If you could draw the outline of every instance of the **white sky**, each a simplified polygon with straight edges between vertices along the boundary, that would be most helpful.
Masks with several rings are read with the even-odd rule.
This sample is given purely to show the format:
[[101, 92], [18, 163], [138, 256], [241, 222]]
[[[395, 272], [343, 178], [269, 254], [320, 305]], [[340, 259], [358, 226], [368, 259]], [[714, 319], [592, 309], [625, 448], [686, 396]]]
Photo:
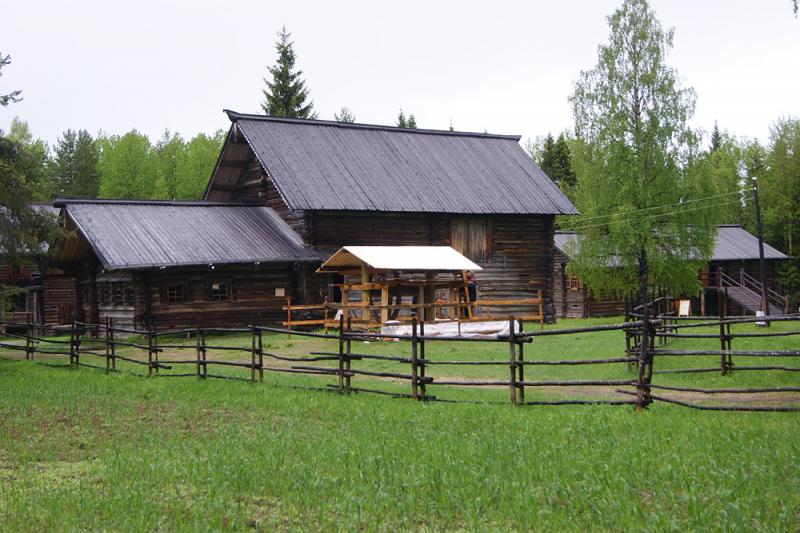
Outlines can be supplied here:
[[[21, 88], [25, 101], [0, 109], [0, 128], [7, 128], [14, 115], [28, 121], [34, 133], [52, 144], [66, 128], [122, 133], [134, 127], [156, 140], [166, 127], [187, 137], [229, 126], [222, 108], [259, 113], [266, 65], [274, 63], [276, 31], [284, 23], [293, 35], [299, 66], [303, 71], [320, 118], [329, 119], [343, 104], [353, 110], [359, 122], [393, 124], [400, 108], [415, 114], [419, 127], [447, 129], [452, 119], [455, 129], [535, 136], [570, 128], [573, 120], [567, 99], [580, 72], [596, 64], [597, 47], [608, 35], [606, 18], [622, 0], [570, 1], [405, 1], [235, 2], [101, 1], [81, 2], [17, 0], [1, 8], [0, 53], [12, 55], [12, 64], [2, 70], [0, 93]], [[675, 45], [669, 61], [699, 96], [694, 126], [710, 130], [715, 120], [733, 134], [767, 139], [770, 123], [782, 116], [800, 116], [800, 20], [793, 15], [790, 0], [651, 0], [664, 26], [676, 28]]]

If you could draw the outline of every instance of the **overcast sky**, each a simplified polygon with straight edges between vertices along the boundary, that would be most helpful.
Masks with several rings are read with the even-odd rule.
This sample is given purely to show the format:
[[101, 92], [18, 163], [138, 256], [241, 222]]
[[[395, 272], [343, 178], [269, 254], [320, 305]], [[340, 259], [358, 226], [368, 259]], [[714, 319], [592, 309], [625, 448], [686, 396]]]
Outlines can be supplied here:
[[[0, 109], [0, 128], [7, 128], [14, 115], [28, 121], [35, 135], [53, 143], [66, 128], [123, 133], [135, 127], [155, 140], [166, 127], [187, 137], [229, 126], [222, 108], [259, 113], [266, 65], [274, 63], [276, 32], [284, 23], [292, 34], [298, 58], [320, 118], [329, 119], [344, 104], [354, 112], [359, 122], [393, 124], [400, 108], [414, 114], [420, 127], [465, 130], [536, 136], [572, 127], [572, 115], [567, 99], [579, 72], [596, 64], [598, 45], [608, 37], [607, 17], [622, 1], [437, 1], [203, 2], [136, 1], [46, 2], [17, 0], [2, 7], [0, 53], [12, 55], [13, 64], [3, 69], [0, 92], [21, 89], [25, 101]], [[652, 4], [665, 27], [676, 27], [675, 46], [668, 61], [699, 95], [694, 125], [709, 131], [717, 119], [721, 128], [735, 134], [766, 140], [771, 122], [782, 116], [800, 116], [800, 20], [793, 15], [790, 0], [652, 0]]]

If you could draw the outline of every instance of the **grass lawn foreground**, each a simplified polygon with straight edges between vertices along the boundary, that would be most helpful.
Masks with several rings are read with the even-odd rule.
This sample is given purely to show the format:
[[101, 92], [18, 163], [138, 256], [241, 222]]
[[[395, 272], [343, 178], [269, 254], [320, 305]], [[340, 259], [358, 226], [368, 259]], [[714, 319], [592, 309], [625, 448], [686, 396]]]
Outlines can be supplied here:
[[[72, 370], [62, 366], [67, 358], [41, 356], [32, 363], [6, 351], [0, 353], [0, 529], [5, 530], [407, 530], [797, 530], [800, 526], [800, 413], [701, 412], [659, 402], [640, 414], [625, 406], [514, 407], [508, 404], [419, 402], [365, 394], [340, 395], [302, 388], [336, 382], [334, 378], [267, 373], [264, 384], [197, 378], [151, 379], [87, 368]], [[568, 337], [542, 337], [526, 347], [525, 358], [620, 357], [623, 344], [620, 331]], [[708, 387], [797, 386], [796, 372], [735, 372], [729, 376], [714, 374], [657, 374], [655, 383]], [[622, 364], [585, 367], [534, 367], [526, 369], [527, 379], [612, 379], [632, 376]], [[430, 342], [428, 358], [479, 360], [508, 357], [504, 345]], [[335, 341], [265, 336], [265, 349], [294, 356], [335, 349]], [[507, 389], [474, 391], [431, 386], [428, 391], [444, 398], [507, 401]], [[506, 367], [436, 367], [431, 373], [482, 378], [505, 377]], [[353, 352], [408, 354], [406, 343], [354, 343]], [[714, 365], [719, 361], [689, 357], [656, 359], [656, 369]], [[798, 336], [766, 340], [773, 349], [797, 348]], [[766, 348], [764, 339], [735, 339], [733, 349]], [[400, 364], [369, 361], [353, 363], [359, 368], [401, 370]], [[668, 346], [718, 348], [712, 341], [680, 339]], [[529, 397], [551, 398], [580, 391], [529, 390]], [[225, 336], [213, 342], [248, 346], [250, 337]], [[381, 386], [407, 392], [407, 384], [380, 381]], [[245, 360], [244, 353], [228, 352], [208, 356]], [[780, 364], [800, 367], [800, 358], [782, 358]], [[606, 397], [614, 391], [592, 390], [586, 397]], [[246, 370], [226, 368], [218, 372], [247, 376]], [[797, 402], [798, 395], [760, 401]], [[572, 327], [588, 321], [562, 321], [557, 327]], [[755, 328], [749, 324], [734, 328], [742, 332]], [[378, 383], [354, 378], [354, 385]], [[193, 339], [170, 339], [192, 345]]]

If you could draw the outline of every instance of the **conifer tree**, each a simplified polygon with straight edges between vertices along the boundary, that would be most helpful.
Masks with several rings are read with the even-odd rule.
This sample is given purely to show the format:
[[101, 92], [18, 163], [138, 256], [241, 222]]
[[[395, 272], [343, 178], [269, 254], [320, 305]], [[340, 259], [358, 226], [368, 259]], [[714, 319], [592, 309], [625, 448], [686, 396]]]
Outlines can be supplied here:
[[413, 114], [406, 116], [404, 112], [401, 108], [397, 118], [397, 127], [407, 129], [416, 129], [417, 127], [416, 120]]
[[305, 119], [309, 118], [313, 119], [317, 117], [313, 110], [313, 101], [307, 101], [309, 94], [300, 70], [295, 70], [296, 57], [293, 48], [293, 42], [289, 40], [291, 35], [284, 26], [278, 34], [279, 39], [276, 43], [277, 61], [275, 65], [267, 68], [273, 79], [263, 78], [267, 88], [263, 90], [264, 98], [261, 107], [267, 115], [280, 117], [299, 118]]
[[59, 139], [55, 149], [55, 158], [53, 164], [53, 176], [56, 196], [94, 198], [99, 194], [99, 176], [97, 168], [99, 156], [96, 144], [91, 135], [85, 130], [76, 131], [68, 129]]
[[340, 111], [334, 114], [334, 118], [336, 122], [345, 123], [353, 123], [356, 121], [356, 117], [348, 107], [343, 106]]
[[714, 152], [720, 148], [722, 143], [722, 136], [718, 127], [717, 121], [715, 121], [711, 136], [711, 140], [710, 151]]

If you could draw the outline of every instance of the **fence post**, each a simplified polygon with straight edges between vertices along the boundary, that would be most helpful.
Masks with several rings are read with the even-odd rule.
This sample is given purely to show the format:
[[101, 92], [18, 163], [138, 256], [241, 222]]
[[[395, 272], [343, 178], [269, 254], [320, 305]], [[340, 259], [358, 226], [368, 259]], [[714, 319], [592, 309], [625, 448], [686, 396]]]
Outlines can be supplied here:
[[720, 302], [719, 311], [719, 333], [720, 349], [722, 353], [720, 357], [720, 371], [723, 376], [728, 373], [728, 354], [726, 352], [727, 341], [724, 321], [727, 314], [727, 286], [725, 289], [725, 303]]
[[[524, 337], [522, 337], [518, 344], [518, 363], [517, 367], [518, 381], [518, 399], [520, 404], [524, 404], [525, 400], [524, 375]], [[519, 333], [523, 335], [523, 320], [518, 320], [519, 328]]]
[[509, 321], [509, 360], [510, 390], [509, 388], [510, 396], [510, 400], [512, 404], [517, 405], [517, 393], [516, 374], [517, 370], [516, 366], [516, 348], [515, 329], [514, 318], [510, 316]]
[[71, 338], [70, 347], [71, 345], [70, 352], [71, 358], [75, 369], [78, 369], [80, 365], [80, 340], [81, 332], [77, 324], [73, 320], [72, 327]]
[[427, 397], [426, 380], [426, 376], [425, 333], [425, 328], [424, 330], [425, 323], [422, 319], [419, 324], [419, 333], [420, 337], [419, 344], [419, 356], [418, 360], [420, 381], [419, 388], [421, 395], [421, 397], [424, 401]]
[[[345, 379], [345, 387], [348, 393], [351, 392], [351, 375], [350, 371], [351, 369], [351, 345], [352, 341], [349, 335], [347, 335], [345, 343], [345, 368], [346, 372]], [[352, 318], [348, 313], [347, 321], [346, 330], [348, 334], [352, 332]]]
[[344, 322], [344, 313], [339, 318], [339, 331], [338, 348], [339, 346], [338, 355], [338, 389], [340, 394], [343, 393], [344, 387], [344, 351], [345, 347]]
[[26, 346], [25, 350], [26, 354], [24, 358], [32, 360], [34, 359], [34, 343], [33, 339], [34, 335], [34, 328], [32, 320], [29, 313], [27, 317], [26, 338]]
[[636, 412], [640, 411], [650, 403], [650, 391], [648, 377], [652, 374], [646, 370], [648, 359], [653, 355], [650, 349], [650, 332], [649, 307], [646, 303], [642, 310], [642, 323], [639, 350], [637, 379], [636, 384]]
[[251, 328], [251, 383], [255, 383], [256, 379], [256, 364], [257, 348], [256, 327], [254, 324], [250, 326]]
[[110, 317], [106, 315], [105, 320], [105, 347], [106, 371], [107, 375], [110, 371], [111, 361], [110, 324]]
[[417, 318], [415, 315], [412, 319], [412, 340], [411, 349], [412, 395], [413, 399], [418, 400], [418, 368], [417, 364], [418, 346], [417, 323]]
[[263, 361], [263, 331], [259, 328], [257, 328], [257, 339], [258, 359], [259, 377], [259, 381], [263, 383], [264, 370]]
[[152, 377], [153, 365], [153, 346], [152, 325], [148, 323], [146, 333], [148, 345], [148, 377]]
[[111, 345], [111, 365], [112, 371], [116, 371], [116, 348], [114, 326], [114, 322], [113, 317], [109, 317], [109, 326]]

